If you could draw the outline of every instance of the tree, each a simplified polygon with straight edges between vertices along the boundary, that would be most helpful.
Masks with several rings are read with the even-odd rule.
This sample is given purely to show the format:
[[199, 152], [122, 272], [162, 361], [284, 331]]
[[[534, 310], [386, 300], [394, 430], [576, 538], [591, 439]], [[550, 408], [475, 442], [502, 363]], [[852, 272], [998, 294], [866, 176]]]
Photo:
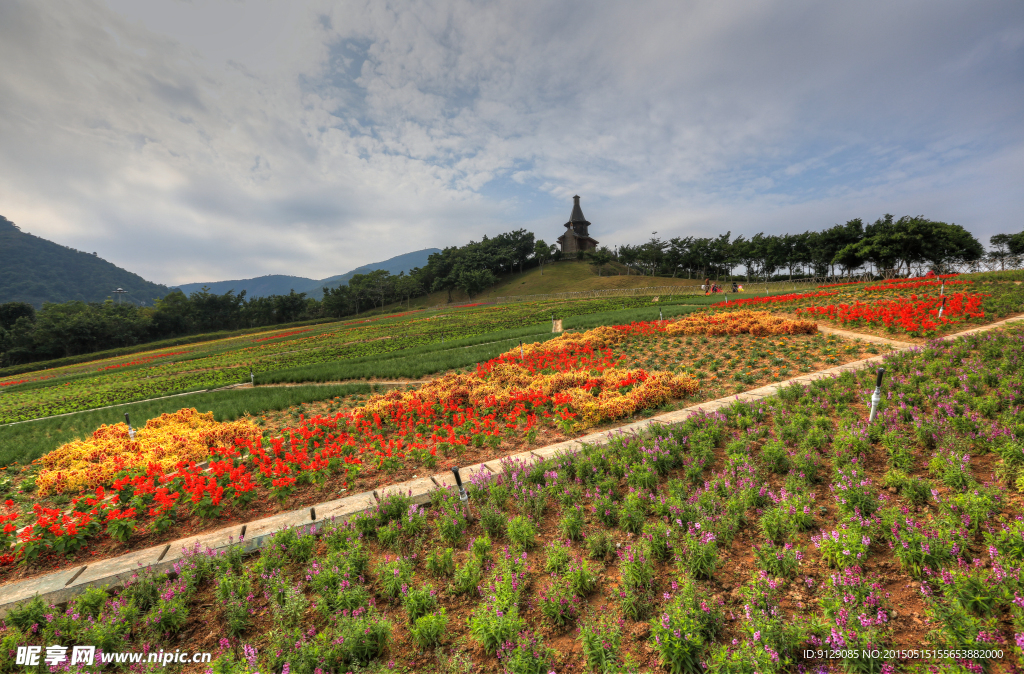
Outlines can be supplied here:
[[[901, 241], [901, 236], [891, 214], [886, 215], [864, 229], [864, 236], [857, 244], [852, 244], [856, 249], [856, 257], [872, 263], [878, 271], [894, 268], [902, 255], [911, 255], [900, 246], [906, 247], [905, 243]], [[848, 259], [852, 261], [853, 257], [848, 255]], [[849, 272], [853, 270], [848, 267]]]
[[990, 237], [990, 245], [992, 249], [990, 253], [991, 258], [995, 259], [1000, 261], [1000, 269], [1005, 270], [1005, 258], [1010, 255], [1009, 245], [1013, 235], [1005, 234], [997, 234]]
[[342, 285], [334, 288], [323, 287], [323, 297], [321, 303], [323, 315], [334, 317], [341, 317], [358, 312], [358, 301], [349, 285]]
[[417, 296], [423, 292], [422, 286], [416, 279], [411, 276], [407, 276], [402, 272], [395, 278], [394, 285], [394, 291], [400, 300], [403, 298], [408, 302], [412, 296]]
[[307, 305], [305, 292], [296, 294], [293, 288], [288, 295], [278, 295], [273, 297], [275, 323], [286, 323], [298, 321], [302, 315], [306, 313]]
[[685, 239], [678, 237], [671, 238], [665, 253], [665, 262], [673, 271], [673, 278], [682, 268], [689, 268], [689, 261], [690, 247], [694, 237], [686, 237]]
[[541, 270], [541, 275], [543, 275], [543, 266], [552, 259], [553, 252], [552, 247], [542, 240], [537, 240], [534, 245], [534, 258], [536, 259]]
[[597, 268], [600, 276], [602, 267], [607, 264], [612, 260], [612, 254], [606, 247], [602, 247], [601, 249], [587, 253], [587, 256], [590, 260], [590, 264]]
[[656, 273], [662, 263], [667, 244], [653, 235], [647, 243], [640, 246], [638, 251], [637, 260], [640, 262], [645, 273], [649, 271], [652, 276]]
[[640, 260], [641, 251], [639, 246], [624, 245], [619, 248], [618, 253], [619, 260], [625, 265], [627, 266], [627, 271]]
[[493, 273], [487, 269], [474, 269], [470, 270], [463, 270], [458, 273], [457, 286], [466, 292], [470, 299], [483, 290], [496, 283], [497, 279]]
[[1011, 236], [1008, 244], [1010, 253], [1013, 255], [1024, 255], [1024, 232], [1022, 232]]
[[1016, 234], [999, 234], [995, 235], [990, 238], [990, 245], [995, 249], [992, 254], [996, 259], [1002, 259], [1010, 255], [1024, 255], [1024, 232]]
[[861, 267], [864, 262], [864, 258], [861, 254], [861, 250], [858, 243], [850, 243], [835, 254], [831, 262], [832, 266], [837, 264], [846, 269], [846, 276], [852, 275], [852, 270]]
[[954, 223], [930, 222], [931, 235], [928, 239], [923, 251], [923, 258], [932, 263], [936, 270], [941, 272], [945, 264], [952, 262], [969, 262], [980, 259], [984, 252], [982, 245], [974, 236], [964, 228]]
[[0, 304], [0, 327], [8, 330], [13, 327], [18, 318], [25, 316], [31, 321], [35, 321], [36, 312], [33, 306], [29, 303], [16, 301]]
[[[863, 221], [859, 218], [855, 218], [842, 225], [837, 224], [830, 228], [819, 233], [816, 248], [814, 252], [815, 265], [827, 259], [827, 264], [831, 269], [831, 275], [835, 275], [835, 264], [837, 264], [837, 253], [848, 245], [859, 243], [864, 235]], [[855, 266], [859, 267], [862, 262]]]

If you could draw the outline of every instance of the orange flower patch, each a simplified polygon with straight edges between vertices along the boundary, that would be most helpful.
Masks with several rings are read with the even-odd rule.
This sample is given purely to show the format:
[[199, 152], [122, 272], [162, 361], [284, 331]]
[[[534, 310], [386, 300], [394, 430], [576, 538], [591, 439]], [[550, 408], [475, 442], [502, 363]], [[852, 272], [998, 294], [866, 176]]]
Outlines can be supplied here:
[[713, 314], [701, 313], [692, 314], [680, 320], [668, 324], [665, 331], [670, 335], [732, 335], [748, 333], [754, 336], [761, 336], [791, 334], [817, 334], [817, 324], [811, 321], [792, 320], [776, 316], [768, 312], [744, 311], [737, 311], [730, 313]]
[[89, 439], [69, 442], [38, 459], [42, 467], [36, 482], [41, 496], [56, 493], [75, 493], [109, 484], [117, 473], [128, 468], [143, 468], [156, 463], [165, 470], [171, 469], [180, 461], [205, 461], [211, 447], [232, 446], [236, 438], [254, 440], [262, 435], [255, 425], [245, 421], [215, 422], [212, 411], [204, 414], [192, 408], [150, 419], [143, 428], [137, 429], [134, 440], [130, 438], [128, 426], [123, 423], [100, 426]]

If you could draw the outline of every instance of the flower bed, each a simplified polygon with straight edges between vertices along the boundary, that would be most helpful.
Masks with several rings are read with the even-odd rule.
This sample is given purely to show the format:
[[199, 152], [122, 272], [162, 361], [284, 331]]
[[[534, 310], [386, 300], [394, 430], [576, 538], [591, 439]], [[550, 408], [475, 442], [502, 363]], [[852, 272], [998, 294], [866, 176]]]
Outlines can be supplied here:
[[[257, 373], [386, 354], [404, 349], [530, 325], [547, 324], [553, 311], [563, 318], [612, 310], [650, 305], [650, 298], [623, 298], [612, 300], [593, 300], [479, 307], [425, 316], [423, 312], [411, 312], [262, 335], [249, 335], [193, 345], [173, 354], [142, 354], [56, 369], [33, 379], [22, 376], [0, 379], [6, 393], [0, 397], [0, 423], [9, 423], [183, 392], [212, 388], [248, 381], [251, 368]], [[19, 384], [50, 378], [48, 385], [26, 389]], [[183, 356], [173, 362], [154, 362], [165, 355]]]
[[212, 447], [233, 446], [236, 440], [251, 441], [260, 437], [261, 431], [249, 422], [216, 423], [212, 413], [201, 414], [196, 409], [183, 409], [173, 414], [165, 414], [150, 420], [131, 437], [126, 423], [100, 426], [88, 439], [68, 443], [46, 454], [37, 461], [42, 468], [35, 482], [40, 497], [58, 493], [75, 494], [109, 485], [115, 475], [124, 470], [138, 470], [154, 464], [166, 472], [181, 462], [205, 462]]
[[506, 459], [498, 472], [468, 484], [470, 517], [454, 492], [434, 491], [429, 509], [413, 505], [400, 493], [386, 498], [374, 511], [309, 535], [285, 531], [247, 561], [237, 546], [219, 557], [198, 552], [178, 562], [174, 577], [140, 575], [114, 596], [93, 588], [62, 610], [36, 600], [11, 613], [0, 633], [4, 647], [90, 644], [105, 651], [213, 651], [213, 672], [345, 672], [366, 666], [397, 671], [563, 672], [584, 670], [698, 672], [778, 672], [819, 671], [826, 652], [835, 671], [1010, 671], [1021, 665], [1024, 619], [1019, 603], [1024, 552], [1021, 501], [1006, 494], [1024, 486], [1022, 424], [1024, 331], [1017, 329], [928, 346], [889, 357], [882, 408], [875, 423], [867, 424], [865, 403], [874, 387], [873, 372], [846, 373], [751, 403], [741, 403], [654, 433], [618, 436], [607, 445], [534, 465]]
[[[941, 328], [960, 324], [972, 318], [985, 318], [981, 303], [986, 295], [976, 294], [955, 293], [939, 297], [919, 297], [915, 295], [897, 300], [878, 300], [871, 303], [857, 302], [795, 308], [794, 313], [799, 316], [807, 315], [836, 321], [844, 325], [858, 326], [863, 325], [881, 325], [891, 332], [903, 331], [911, 336], [927, 337], [933, 335]], [[940, 307], [944, 312], [939, 316]]]

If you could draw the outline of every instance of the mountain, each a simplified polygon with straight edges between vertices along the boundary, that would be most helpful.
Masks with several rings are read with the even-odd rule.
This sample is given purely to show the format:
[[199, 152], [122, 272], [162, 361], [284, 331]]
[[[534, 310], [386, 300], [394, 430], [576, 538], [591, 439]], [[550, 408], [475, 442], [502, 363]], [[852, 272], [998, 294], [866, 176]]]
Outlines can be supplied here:
[[150, 282], [91, 253], [82, 252], [21, 231], [14, 223], [0, 215], [0, 303], [15, 301], [27, 302], [38, 308], [45, 302], [61, 303], [74, 300], [89, 302], [101, 302], [114, 296], [113, 291], [119, 287], [128, 292], [124, 299], [151, 305], [154, 299], [162, 297], [171, 291], [168, 287]]
[[429, 248], [397, 256], [384, 261], [364, 265], [346, 273], [320, 280], [284, 275], [270, 275], [249, 279], [201, 283], [190, 283], [177, 286], [187, 295], [199, 290], [204, 286], [209, 287], [212, 294], [223, 294], [233, 289], [236, 295], [245, 289], [247, 297], [259, 297], [271, 295], [286, 295], [293, 289], [298, 293], [305, 292], [307, 296], [319, 299], [322, 295], [322, 287], [335, 287], [346, 284], [355, 274], [365, 274], [382, 268], [395, 275], [426, 265], [429, 255], [441, 252], [441, 249]]

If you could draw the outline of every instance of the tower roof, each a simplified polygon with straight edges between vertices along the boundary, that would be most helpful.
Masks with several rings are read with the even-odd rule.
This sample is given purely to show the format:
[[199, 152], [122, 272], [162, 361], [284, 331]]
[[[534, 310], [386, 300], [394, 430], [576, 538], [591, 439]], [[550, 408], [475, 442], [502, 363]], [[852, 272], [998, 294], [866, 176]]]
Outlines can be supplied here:
[[567, 228], [577, 224], [590, 225], [590, 221], [583, 216], [583, 210], [580, 206], [580, 194], [572, 198], [572, 213], [569, 217], [569, 221], [564, 224]]
[[580, 197], [577, 195], [573, 196], [574, 204], [570, 218], [570, 223], [582, 223], [591, 224], [585, 219], [580, 206]]

